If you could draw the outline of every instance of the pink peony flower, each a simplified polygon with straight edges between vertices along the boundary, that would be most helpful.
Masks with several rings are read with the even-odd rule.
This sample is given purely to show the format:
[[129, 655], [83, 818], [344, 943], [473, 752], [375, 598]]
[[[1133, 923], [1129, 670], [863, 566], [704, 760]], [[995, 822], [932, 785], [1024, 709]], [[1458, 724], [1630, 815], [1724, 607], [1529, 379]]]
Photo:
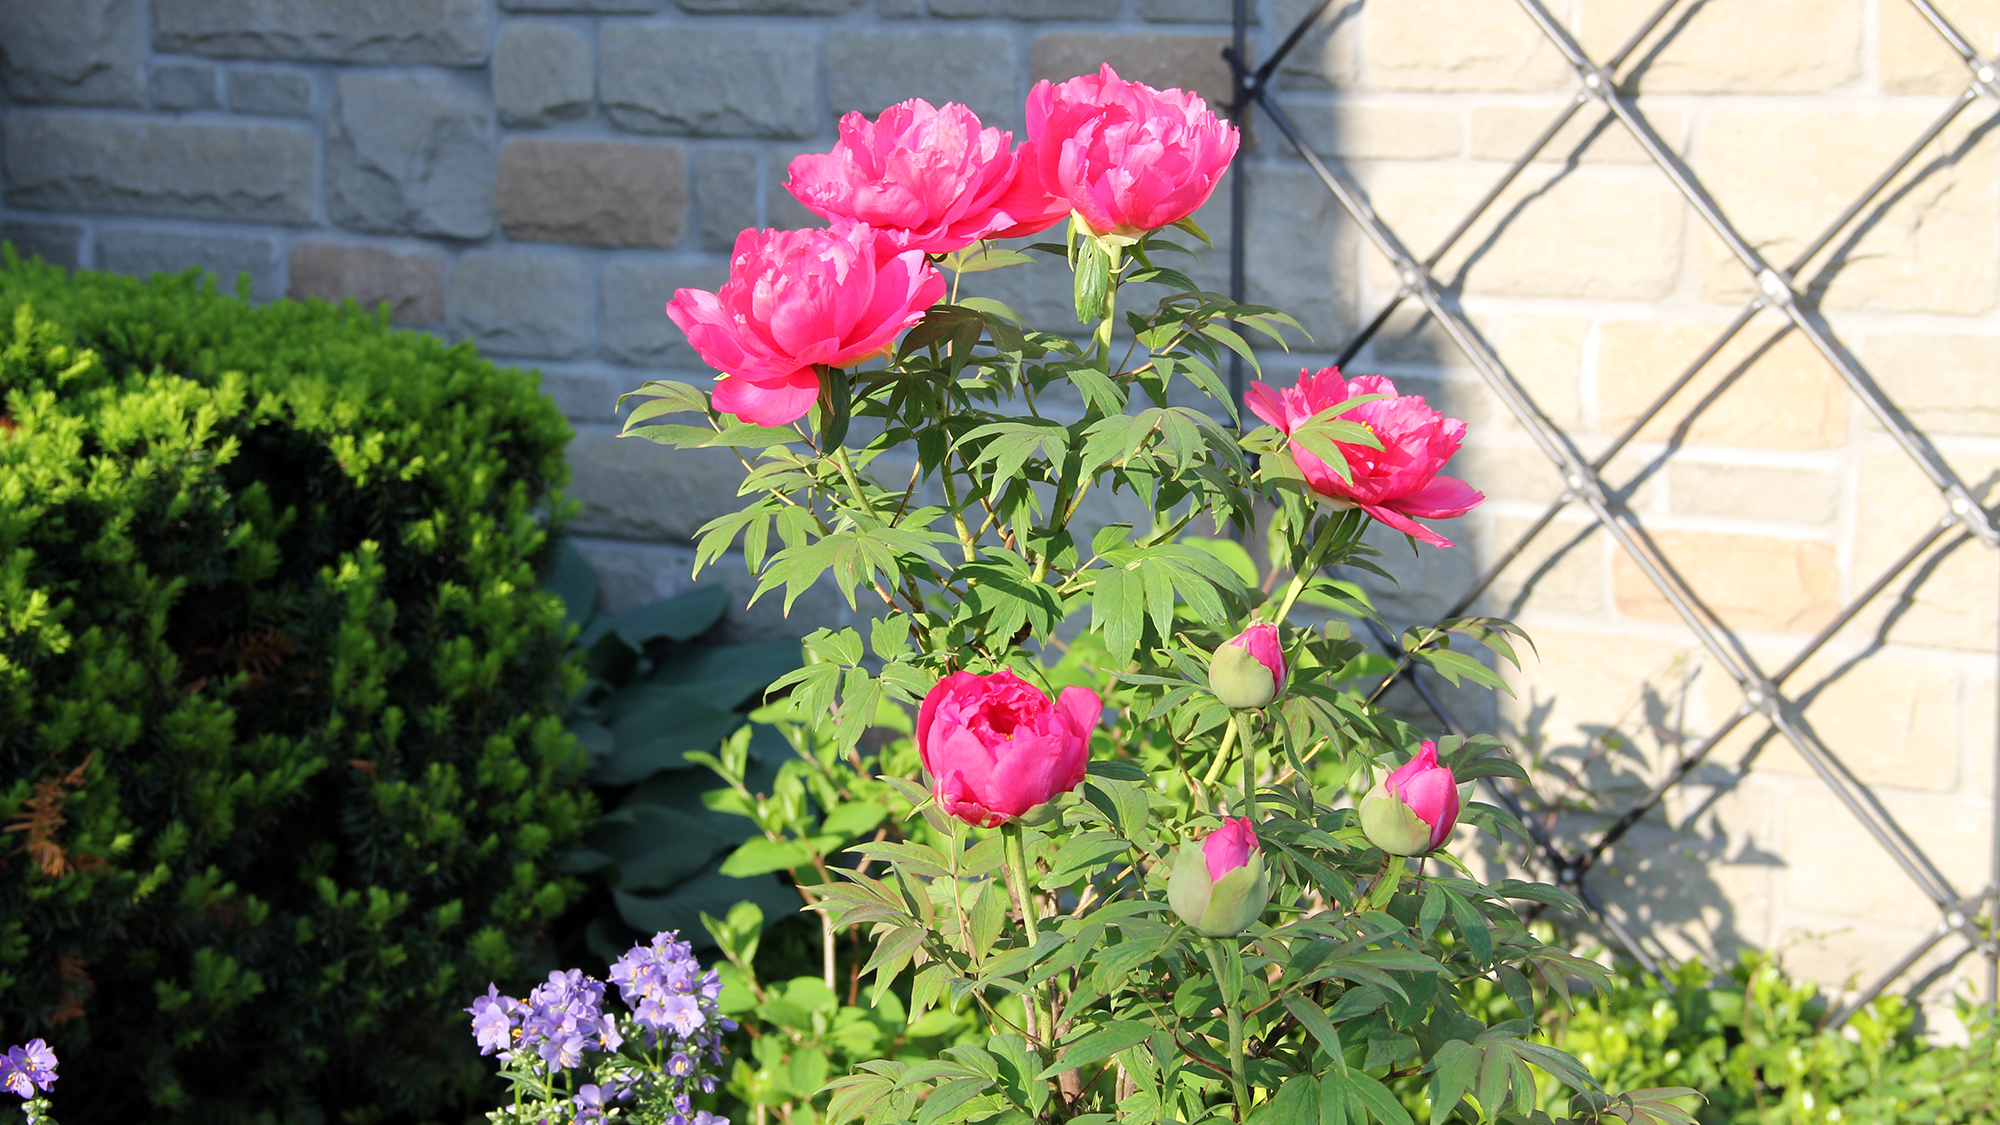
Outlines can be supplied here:
[[1088, 759], [1090, 735], [1101, 715], [1102, 700], [1083, 687], [1065, 687], [1053, 705], [1044, 692], [1007, 670], [989, 674], [953, 673], [929, 692], [921, 706], [916, 728], [917, 744], [924, 767], [931, 774], [938, 803], [948, 813], [976, 826], [992, 827], [1019, 816], [1082, 783]]
[[1259, 850], [1254, 825], [1247, 817], [1232, 819], [1225, 817], [1221, 828], [1210, 834], [1203, 842], [1203, 852], [1209, 877], [1213, 881], [1220, 880], [1230, 872], [1246, 865], [1252, 855]]
[[1289, 451], [1312, 489], [1336, 501], [1360, 508], [1387, 525], [1441, 548], [1453, 543], [1414, 520], [1455, 518], [1483, 502], [1484, 496], [1462, 480], [1437, 475], [1463, 442], [1465, 424], [1428, 407], [1421, 395], [1398, 396], [1390, 378], [1364, 375], [1347, 382], [1336, 368], [1328, 367], [1309, 375], [1302, 371], [1297, 385], [1282, 392], [1262, 382], [1254, 382], [1244, 399], [1253, 413], [1288, 434], [1315, 415], [1352, 397], [1373, 394], [1393, 396], [1356, 407], [1339, 417], [1366, 425], [1381, 443], [1382, 449], [1338, 442], [1353, 480], [1345, 482], [1315, 455], [1294, 443]]
[[919, 250], [929, 254], [949, 253], [1018, 225], [1019, 219], [1001, 206], [1015, 182], [1018, 157], [1010, 149], [1012, 133], [998, 128], [984, 127], [970, 108], [952, 102], [938, 109], [923, 99], [913, 99], [889, 107], [872, 123], [860, 112], [846, 114], [839, 126], [840, 139], [829, 154], [802, 154], [792, 161], [786, 189], [809, 210], [828, 218], [850, 217], [876, 228], [883, 252]]
[[[1166, 226], [1190, 215], [1207, 201], [1239, 147], [1237, 128], [1217, 118], [1199, 96], [1179, 89], [1160, 90], [1120, 78], [1108, 63], [1097, 74], [1077, 77], [1055, 86], [1045, 80], [1033, 87], [1027, 102], [1027, 140], [1021, 147], [1021, 195], [1032, 196], [1036, 187], [1045, 194], [1045, 226], [1072, 210], [1097, 234], [1133, 235]], [[1018, 198], [1010, 205], [1025, 212], [1031, 204]]]
[[1435, 742], [1422, 742], [1419, 754], [1390, 774], [1363, 798], [1358, 809], [1365, 836], [1376, 846], [1394, 855], [1422, 855], [1440, 846], [1454, 828], [1461, 808], [1456, 781], [1450, 769], [1437, 763]]
[[681, 328], [701, 358], [723, 374], [713, 392], [714, 408], [760, 426], [784, 425], [806, 414], [819, 394], [818, 364], [843, 368], [888, 351], [898, 334], [917, 323], [945, 293], [945, 279], [915, 250], [877, 256], [875, 230], [851, 219], [837, 217], [829, 228], [791, 231], [749, 229], [738, 234], [728, 278], [717, 293], [682, 288], [666, 306], [667, 315]]

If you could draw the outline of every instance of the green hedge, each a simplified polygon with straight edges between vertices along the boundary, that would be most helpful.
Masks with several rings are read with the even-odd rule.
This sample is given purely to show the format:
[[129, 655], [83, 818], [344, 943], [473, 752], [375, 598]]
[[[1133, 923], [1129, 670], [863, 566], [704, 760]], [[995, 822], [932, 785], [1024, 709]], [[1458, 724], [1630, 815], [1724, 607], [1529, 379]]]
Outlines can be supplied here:
[[580, 684], [560, 601], [536, 586], [551, 565], [569, 429], [533, 379], [351, 307], [279, 302], [258, 308], [186, 276], [136, 280], [21, 263], [7, 251], [0, 283], [0, 827], [0, 1040], [45, 1035], [64, 1059], [56, 1110], [65, 1122], [393, 1121], [462, 1113], [481, 1067], [459, 1010], [492, 979], [510, 980], [537, 966], [539, 933], [577, 894], [556, 863], [590, 818], [578, 747], [560, 723], [568, 693]]

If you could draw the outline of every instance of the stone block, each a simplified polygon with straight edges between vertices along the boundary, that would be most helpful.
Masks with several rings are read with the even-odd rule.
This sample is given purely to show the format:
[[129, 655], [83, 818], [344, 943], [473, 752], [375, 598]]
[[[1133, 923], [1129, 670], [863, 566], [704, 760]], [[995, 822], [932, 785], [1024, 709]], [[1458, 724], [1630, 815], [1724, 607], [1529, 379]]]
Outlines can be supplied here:
[[928, 13], [934, 17], [991, 18], [1031, 20], [1051, 19], [1070, 20], [1106, 20], [1118, 18], [1121, 6], [1120, 0], [927, 0]]
[[727, 449], [676, 450], [638, 437], [621, 438], [593, 427], [579, 429], [568, 450], [573, 479], [568, 494], [583, 504], [584, 511], [569, 525], [575, 533], [625, 539], [693, 542], [700, 527], [713, 518], [738, 510], [743, 504], [736, 491], [745, 473], [740, 461]]
[[[1511, 313], [1502, 316], [1474, 315], [1472, 328], [1488, 345], [1550, 421], [1573, 431], [1581, 422], [1580, 382], [1588, 323], [1581, 318]], [[1464, 374], [1441, 384], [1442, 395], [1431, 400], [1432, 406], [1466, 422], [1470, 434], [1481, 437], [1496, 433], [1522, 432], [1517, 418], [1475, 373], [1461, 347], [1427, 313], [1407, 306], [1394, 313], [1374, 338], [1370, 358], [1392, 370], [1456, 369]]]
[[25, 220], [9, 220], [0, 224], [0, 241], [10, 242], [22, 259], [40, 258], [52, 264], [73, 268], [80, 266], [85, 229], [81, 224]]
[[[1925, 659], [1889, 651], [1850, 653], [1821, 651], [1781, 686], [1786, 696], [1799, 705], [1806, 724], [1820, 742], [1867, 786], [1948, 793], [1958, 786], [1961, 768], [1960, 698], [1964, 694], [1963, 677], [1949, 660]], [[1736, 761], [1760, 740], [1764, 744], [1754, 763], [1755, 770], [1799, 777], [1818, 777], [1804, 757], [1759, 715], [1740, 723], [1715, 751], [1721, 760]], [[1734, 680], [1719, 675], [1706, 678], [1704, 709], [1715, 723], [1736, 712], [1744, 700]], [[1766, 670], [1775, 670], [1791, 657], [1789, 652], [1760, 656]]]
[[[824, 226], [827, 220], [805, 208], [784, 186], [789, 177], [789, 165], [798, 153], [793, 151], [782, 151], [772, 154], [770, 172], [767, 178], [764, 205], [764, 226], [777, 229], [801, 229]], [[824, 151], [823, 147], [804, 151]]]
[[[1782, 950], [1782, 969], [1794, 978], [1819, 982], [1829, 999], [1844, 1001], [1857, 997], [1860, 990], [1931, 935], [1937, 912], [1926, 901], [1921, 913], [1867, 916], [1816, 912], [1787, 907], [1774, 912], [1771, 947]], [[1964, 957], [1954, 966], [1946, 962], [1964, 948], [1952, 937], [1936, 944], [1899, 978], [1899, 982], [1923, 982], [1923, 1038], [1934, 1045], [1945, 1046], [1937, 1038], [1945, 1028], [1960, 1026], [1954, 1014], [1933, 1006], [1959, 992], [1984, 990], [1983, 963], [1976, 957]], [[1888, 868], [1906, 885], [1909, 881], [1899, 868]], [[1872, 840], [1851, 846], [1877, 849]], [[1886, 873], [1871, 864], [1871, 874]]]
[[95, 246], [95, 266], [99, 270], [145, 278], [156, 272], [177, 274], [196, 266], [213, 274], [216, 288], [223, 293], [235, 293], [240, 273], [250, 274], [253, 299], [264, 301], [279, 296], [277, 252], [269, 238], [219, 234], [195, 234], [137, 229], [110, 228], [98, 231]]
[[640, 366], [677, 368], [705, 375], [714, 374], [689, 345], [683, 332], [664, 314], [664, 307], [678, 289], [691, 288], [715, 292], [729, 276], [725, 263], [659, 260], [648, 257], [620, 256], [606, 261], [601, 274], [601, 351], [618, 362]]
[[[1671, 186], [1650, 169], [1604, 165], [1566, 171], [1534, 169], [1520, 176], [1444, 260], [1442, 276], [1452, 277], [1472, 252], [1478, 254], [1464, 281], [1465, 292], [1517, 296], [1653, 300], [1666, 296], [1676, 286], [1683, 256], [1684, 203]], [[1493, 185], [1494, 173], [1484, 169], [1449, 170], [1394, 164], [1362, 175], [1375, 209], [1418, 258], [1426, 257]], [[1369, 253], [1372, 284], [1392, 292], [1399, 284], [1385, 257]]]
[[1840, 488], [1834, 473], [1824, 470], [1694, 461], [1675, 459], [1666, 468], [1672, 511], [1679, 514], [1814, 525], [1830, 523], [1837, 517]]
[[1593, 632], [1544, 626], [1534, 629], [1534, 651], [1519, 650], [1524, 667], [1518, 671], [1503, 663], [1500, 672], [1515, 694], [1498, 699], [1504, 732], [1513, 743], [1565, 770], [1582, 776], [1592, 793], [1644, 792], [1645, 784], [1632, 771], [1648, 771], [1678, 751], [1678, 737], [1670, 718], [1686, 694], [1698, 659], [1692, 644], [1674, 644], [1617, 631]]
[[[1547, 504], [1564, 490], [1560, 472], [1532, 444], [1521, 438], [1480, 435], [1484, 440], [1462, 446], [1444, 471], [1448, 475], [1461, 478], [1471, 483], [1491, 500], [1532, 504]], [[1410, 381], [1408, 389], [1421, 389], [1419, 384]]]
[[301, 71], [266, 69], [233, 69], [228, 76], [228, 105], [233, 112], [270, 117], [304, 118], [311, 116], [312, 84], [310, 76]]
[[7, 114], [4, 133], [5, 200], [12, 207], [88, 212], [107, 212], [232, 221], [301, 224], [313, 221], [315, 140], [308, 132], [278, 125], [96, 116], [87, 112], [17, 110]]
[[500, 8], [506, 11], [621, 14], [650, 14], [659, 10], [666, 0], [500, 0]]
[[[1877, 33], [1877, 66], [1881, 88], [1885, 93], [1952, 95], [1967, 89], [1971, 79], [1969, 67], [1928, 22], [1907, 0], [1877, 0], [1879, 26]], [[1985, 59], [2000, 56], [2000, 11], [1977, 0], [1934, 0], [1935, 6]]]
[[[1432, 160], [1456, 156], [1464, 151], [1464, 124], [1460, 114], [1451, 110], [1394, 104], [1310, 103], [1303, 97], [1289, 99], [1285, 108], [1315, 153], [1345, 160]], [[1270, 144], [1288, 157], [1294, 153], [1288, 140], [1274, 130], [1267, 133], [1254, 133], [1250, 139]]]
[[826, 15], [846, 13], [858, 6], [862, 0], [677, 0], [681, 9], [688, 12], [775, 15]]
[[359, 231], [480, 239], [492, 232], [494, 219], [494, 132], [490, 107], [478, 93], [439, 74], [420, 72], [362, 72], [342, 73], [337, 82], [327, 145], [327, 211], [335, 224]]
[[634, 132], [775, 138], [802, 138], [816, 134], [822, 127], [819, 42], [813, 32], [784, 27], [735, 27], [608, 22], [599, 27], [600, 94], [613, 123]]
[[923, 28], [834, 31], [827, 41], [828, 98], [835, 115], [856, 111], [872, 116], [901, 101], [919, 96], [937, 106], [952, 101], [969, 106], [985, 124], [1012, 130], [1017, 140], [1023, 137], [1021, 94], [1017, 87], [1018, 55], [1013, 36], [1000, 31]]
[[[1783, 902], [1792, 907], [1859, 920], [1903, 919], [1933, 921], [1937, 914], [1930, 900], [1835, 797], [1816, 786], [1796, 790], [1784, 803], [1782, 828], [1787, 865], [1781, 876]], [[1878, 795], [1896, 822], [1962, 892], [1974, 891], [1985, 878], [1990, 856], [1987, 846], [1992, 820], [1990, 799], [1969, 801], [1935, 796], [1886, 792]]]
[[397, 323], [427, 325], [443, 320], [445, 255], [430, 249], [402, 252], [379, 246], [309, 241], [296, 243], [291, 250], [287, 296], [296, 300], [318, 298], [330, 301], [353, 300], [370, 311], [387, 302]]
[[[1816, 264], [1808, 281], [1828, 307], [1973, 315], [1993, 309], [2000, 298], [2000, 207], [1995, 207], [1995, 184], [2000, 181], [2000, 147], [1980, 142], [1961, 152], [1965, 126], [1955, 124], [1911, 164], [1921, 177], [1908, 173], [1835, 244], [1831, 278]], [[1741, 234], [1777, 268], [1783, 268], [1930, 124], [1936, 107], [1915, 109], [1718, 110], [1706, 126], [1694, 154], [1694, 169]], [[1739, 303], [1752, 295], [1752, 277], [1704, 227], [1697, 247], [1705, 296]]]
[[[1541, 161], [1637, 164], [1651, 164], [1651, 159], [1626, 128], [1599, 108], [1588, 105], [1577, 111], [1536, 156]], [[1517, 160], [1560, 114], [1560, 105], [1474, 105], [1470, 118], [1471, 154], [1475, 159], [1509, 162]], [[1659, 141], [1672, 153], [1686, 155], [1687, 115], [1679, 110], [1643, 104], [1638, 108]]]
[[218, 76], [215, 67], [195, 64], [162, 64], [154, 67], [148, 79], [147, 100], [153, 108], [178, 111], [214, 109], [220, 104], [217, 94]]
[[702, 147], [692, 151], [692, 182], [694, 206], [698, 219], [702, 250], [728, 254], [741, 230], [758, 226], [758, 154], [749, 148]]
[[[1539, 534], [1494, 581], [1485, 599], [1488, 610], [1510, 619], [1526, 611], [1590, 616], [1601, 613], [1606, 605], [1606, 554], [1608, 540], [1593, 522], [1562, 519]], [[1469, 545], [1481, 573], [1529, 529], [1531, 521], [1517, 517], [1491, 517], [1479, 537]]]
[[682, 149], [674, 144], [519, 139], [506, 142], [500, 154], [496, 207], [501, 226], [510, 239], [620, 247], [667, 247], [679, 239], [689, 204]]
[[[1995, 552], [1971, 542], [1959, 542], [1941, 555], [1934, 553], [1898, 578], [1859, 618], [1856, 626], [1898, 644], [1991, 653], [1995, 647], [1996, 621], [1995, 589], [2000, 587], [2000, 562]], [[1883, 452], [1862, 458], [1856, 490], [1857, 503], [1852, 568], [1857, 586], [1876, 580], [1947, 513], [1943, 499], [1912, 461], [1900, 452]], [[1996, 499], [1990, 482], [2000, 477], [2000, 457], [1985, 451], [1951, 448], [1948, 459], [1962, 480], [1970, 482], [1975, 497], [1990, 505]], [[1948, 532], [1943, 543], [1954, 544], [1957, 534]]]
[[1778, 870], [1775, 795], [1748, 785], [1725, 793], [1699, 824], [1679, 832], [1674, 825], [1649, 818], [1634, 827], [1593, 869], [1592, 888], [1625, 920], [1678, 957], [1702, 956], [1712, 963], [1728, 963], [1743, 944], [1764, 947]]
[[[1628, 76], [1622, 85], [1649, 93], [1795, 93], [1827, 90], [1846, 85], [1861, 76], [1863, 0], [1719, 0], [1699, 8], [1671, 14], [1633, 57], [1649, 59], [1636, 79]], [[1659, 6], [1643, 0], [1583, 0], [1577, 35], [1587, 55], [1604, 62]], [[1671, 40], [1661, 45], [1661, 35], [1671, 33]]]
[[486, 62], [493, 18], [492, 6], [485, 0], [277, 0], [153, 0], [154, 48], [161, 51], [219, 57], [362, 63], [412, 63], [475, 67]]
[[1231, 70], [1220, 54], [1231, 40], [1221, 35], [1062, 33], [1046, 33], [1036, 39], [1030, 55], [1030, 82], [1061, 81], [1080, 75], [1097, 73], [1101, 64], [1108, 63], [1125, 79], [1144, 82], [1158, 88], [1182, 88], [1198, 94], [1216, 111], [1227, 105], [1232, 97]]
[[1994, 379], [1996, 357], [2000, 357], [2000, 338], [1928, 333], [1871, 334], [1859, 351], [1871, 377], [1910, 422], [1927, 433], [1988, 437], [2000, 436], [2000, 380]]
[[[1762, 314], [1714, 357], [1639, 435], [1641, 440], [1778, 449], [1829, 448], [1845, 444], [1848, 434], [1849, 391], [1819, 353], [1797, 331], [1775, 336], [1775, 314]], [[1718, 336], [1726, 325], [1649, 322], [1612, 322], [1603, 326], [1598, 358], [1598, 428], [1605, 433], [1620, 433]], [[1734, 383], [1684, 429], [1682, 417], [1734, 374]]]
[[1277, 77], [1281, 85], [1288, 88], [1317, 89], [1349, 89], [1362, 85], [1360, 57], [1363, 0], [1348, 0], [1322, 6], [1318, 0], [1277, 0], [1275, 25], [1289, 32], [1316, 9], [1319, 14], [1292, 52], [1281, 63]]
[[[1840, 572], [1836, 548], [1826, 541], [1672, 530], [1652, 531], [1651, 540], [1692, 593], [1728, 627], [1737, 631], [1808, 633], [1823, 627], [1839, 610]], [[1641, 620], [1679, 622], [1680, 617], [1627, 553], [1620, 551], [1614, 555], [1613, 588], [1620, 613]]]
[[[1352, 301], [1357, 285], [1354, 266], [1359, 234], [1317, 177], [1299, 165], [1256, 167], [1247, 178], [1248, 214], [1246, 295], [1250, 303], [1274, 305], [1291, 313], [1321, 347], [1336, 347], [1356, 326]], [[1225, 184], [1215, 195], [1226, 208], [1230, 192]]]
[[510, 20], [503, 24], [494, 52], [493, 81], [496, 107], [501, 124], [519, 127], [541, 127], [553, 121], [581, 116], [589, 111], [595, 93], [590, 44], [579, 33], [566, 26]]
[[0, 78], [11, 101], [137, 107], [144, 102], [147, 53], [146, 7], [140, 0], [0, 0]]
[[[1233, 22], [1233, 0], [1139, 0], [1138, 13], [1142, 19], [1155, 22], [1229, 24]], [[1258, 5], [1252, 4], [1249, 14], [1249, 22], [1253, 27], [1259, 23]]]
[[573, 542], [591, 566], [599, 583], [601, 612], [616, 612], [676, 595], [695, 585], [723, 585], [729, 592], [728, 608], [713, 637], [718, 643], [741, 643], [795, 640], [820, 627], [837, 628], [859, 624], [858, 615], [848, 607], [830, 582], [823, 581], [802, 593], [787, 616], [782, 589], [765, 595], [753, 605], [748, 604], [757, 584], [739, 551], [728, 553], [695, 576], [692, 547], [584, 538]]
[[1361, 15], [1363, 47], [1372, 84], [1382, 89], [1421, 90], [1529, 91], [1567, 88], [1574, 80], [1569, 68], [1531, 20], [1518, 7], [1481, 0], [1410, 0], [1392, 5], [1368, 5]]
[[494, 355], [565, 358], [583, 353], [591, 345], [593, 320], [591, 279], [585, 262], [573, 254], [523, 250], [468, 251], [454, 264], [446, 291], [445, 308], [449, 334], [454, 338], [469, 338], [483, 351]]

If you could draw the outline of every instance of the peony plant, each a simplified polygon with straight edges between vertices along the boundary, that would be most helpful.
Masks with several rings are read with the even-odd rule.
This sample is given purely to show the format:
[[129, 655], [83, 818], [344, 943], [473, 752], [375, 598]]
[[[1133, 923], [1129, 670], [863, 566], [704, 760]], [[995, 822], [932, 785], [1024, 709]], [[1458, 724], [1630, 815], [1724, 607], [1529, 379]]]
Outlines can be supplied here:
[[[831, 225], [809, 232], [746, 231], [720, 292], [680, 291], [667, 310], [719, 373], [712, 391], [662, 380], [637, 389], [627, 433], [679, 447], [731, 448], [745, 464], [744, 506], [702, 529], [698, 567], [740, 548], [762, 597], [782, 590], [786, 606], [828, 576], [870, 624], [806, 637], [809, 664], [783, 680], [782, 726], [799, 752], [767, 794], [750, 789], [740, 746], [705, 759], [730, 781], [715, 806], [753, 817], [761, 833], [723, 868], [733, 875], [791, 868], [823, 919], [828, 991], [841, 934], [867, 938], [873, 995], [898, 998], [914, 1026], [938, 1008], [971, 1014], [982, 1033], [934, 1058], [869, 1060], [829, 1081], [825, 1113], [838, 1122], [1409, 1122], [1392, 1088], [1421, 1078], [1431, 1119], [1550, 1121], [1536, 1106], [1535, 1068], [1576, 1089], [1575, 1120], [1690, 1122], [1662, 1091], [1606, 1095], [1577, 1061], [1529, 1037], [1543, 1005], [1604, 970], [1534, 937], [1513, 904], [1577, 905], [1557, 887], [1475, 877], [1450, 851], [1454, 827], [1523, 834], [1503, 811], [1469, 798], [1474, 781], [1522, 773], [1493, 739], [1423, 739], [1376, 704], [1384, 662], [1352, 638], [1344, 619], [1374, 615], [1365, 595], [1332, 567], [1391, 572], [1364, 532], [1377, 522], [1439, 550], [1450, 543], [1427, 523], [1465, 514], [1483, 497], [1442, 472], [1466, 428], [1381, 377], [1302, 371], [1293, 386], [1253, 385], [1247, 404], [1267, 425], [1246, 429], [1217, 372], [1231, 353], [1258, 363], [1245, 332], [1283, 347], [1291, 317], [1207, 292], [1170, 264], [1241, 143], [1196, 95], [1125, 80], [1107, 65], [1096, 74], [1033, 88], [1020, 145], [961, 106], [912, 101], [842, 123], [833, 151], [798, 158], [786, 186]], [[1042, 332], [997, 300], [955, 296], [963, 274], [1029, 262], [1037, 254], [1069, 267], [1078, 331]], [[1401, 660], [1498, 687], [1475, 645], [1512, 660], [1507, 624], [1466, 618], [1404, 633]], [[1460, 1008], [1453, 985], [1477, 977], [1503, 989], [1517, 1015], [1490, 1023]], [[1085, 503], [1102, 494], [1136, 496], [1149, 518], [1084, 527]], [[1149, 309], [1122, 308], [1138, 284], [1167, 290]], [[991, 243], [1055, 227], [1062, 235], [1016, 250]], [[879, 720], [909, 733], [906, 741], [862, 738]], [[1208, 410], [1177, 404], [1180, 384], [1212, 401]]]

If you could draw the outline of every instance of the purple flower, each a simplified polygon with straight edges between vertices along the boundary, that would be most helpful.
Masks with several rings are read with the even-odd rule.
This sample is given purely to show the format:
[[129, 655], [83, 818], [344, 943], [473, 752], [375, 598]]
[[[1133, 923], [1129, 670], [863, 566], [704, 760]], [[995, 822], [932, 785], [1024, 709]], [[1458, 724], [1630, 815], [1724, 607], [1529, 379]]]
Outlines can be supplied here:
[[729, 1125], [729, 1119], [712, 1114], [707, 1111], [699, 1111], [693, 1117], [693, 1125]]
[[603, 1120], [608, 1100], [615, 1097], [595, 1084], [585, 1084], [580, 1087], [572, 1100], [578, 1111], [575, 1121], [586, 1125]]
[[662, 1026], [670, 1026], [684, 1038], [702, 1027], [706, 1018], [697, 1000], [693, 996], [673, 995], [661, 1000], [658, 1005]]
[[43, 1091], [51, 1089], [56, 1079], [57, 1057], [41, 1038], [35, 1038], [24, 1045], [11, 1047], [0, 1061], [0, 1085], [24, 1099], [33, 1099], [36, 1086]]
[[684, 1052], [675, 1052], [668, 1060], [666, 1064], [666, 1072], [671, 1076], [677, 1079], [686, 1077], [692, 1074], [694, 1069], [694, 1061]]
[[517, 1014], [525, 1007], [520, 1001], [499, 994], [496, 986], [489, 984], [489, 994], [474, 1000], [472, 1006], [464, 1010], [471, 1015], [474, 1034], [482, 1055], [505, 1050], [512, 1046]]

